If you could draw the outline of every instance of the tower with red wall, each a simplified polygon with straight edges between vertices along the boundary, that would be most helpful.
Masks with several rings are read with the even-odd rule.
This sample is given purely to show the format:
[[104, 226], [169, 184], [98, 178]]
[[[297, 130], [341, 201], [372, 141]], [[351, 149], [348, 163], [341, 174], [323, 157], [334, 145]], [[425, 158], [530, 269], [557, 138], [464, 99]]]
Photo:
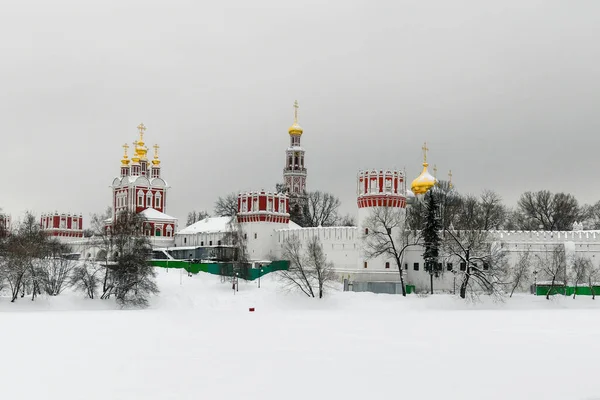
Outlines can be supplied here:
[[65, 238], [83, 238], [83, 219], [81, 214], [61, 213], [55, 212], [53, 213], [46, 213], [41, 215], [40, 223], [41, 229], [49, 235], [54, 237]]
[[248, 255], [251, 260], [266, 260], [272, 252], [278, 245], [277, 240], [276, 229], [289, 228], [290, 218], [289, 210], [290, 204], [290, 197], [286, 194], [269, 192], [262, 190], [261, 191], [242, 193], [238, 197], [238, 207], [237, 220], [240, 224], [244, 233]]

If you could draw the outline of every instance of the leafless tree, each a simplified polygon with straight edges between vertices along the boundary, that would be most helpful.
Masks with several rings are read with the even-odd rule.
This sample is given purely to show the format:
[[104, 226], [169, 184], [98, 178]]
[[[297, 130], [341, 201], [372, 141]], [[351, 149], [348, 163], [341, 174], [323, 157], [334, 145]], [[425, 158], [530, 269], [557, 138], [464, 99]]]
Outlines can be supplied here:
[[109, 234], [114, 252], [112, 264], [108, 265], [109, 273], [105, 291], [100, 298], [106, 299], [114, 294], [117, 303], [124, 307], [146, 307], [148, 303], [148, 295], [156, 295], [159, 291], [154, 279], [156, 275], [154, 270], [148, 261], [151, 250], [149, 239], [143, 234], [143, 227], [146, 221], [142, 216], [133, 212], [126, 211], [118, 214], [111, 224]]
[[469, 294], [472, 299], [482, 292], [493, 296], [498, 299], [502, 297], [505, 286], [508, 267], [506, 253], [502, 247], [501, 243], [491, 241], [489, 232], [479, 229], [461, 231], [446, 229], [443, 235], [444, 251], [448, 258], [458, 260], [461, 264], [460, 268], [462, 276], [462, 280], [459, 293], [461, 298], [466, 299]]
[[524, 192], [518, 201], [518, 208], [528, 225], [521, 229], [530, 229], [532, 225], [536, 224], [543, 230], [549, 231], [564, 230], [570, 230], [581, 214], [577, 200], [571, 194], [559, 193], [554, 194], [546, 190], [535, 192]]
[[585, 229], [596, 230], [600, 230], [600, 201], [592, 205], [584, 205], [581, 210], [581, 214], [580, 218], [584, 225]]
[[71, 280], [72, 284], [76, 290], [83, 291], [88, 298], [93, 299], [97, 296], [99, 287], [102, 282], [102, 277], [105, 270], [104, 266], [92, 260], [84, 260], [75, 267], [72, 273]]
[[282, 255], [284, 259], [289, 260], [290, 264], [288, 271], [281, 271], [280, 275], [284, 286], [290, 289], [298, 289], [309, 297], [315, 297], [312, 281], [313, 277], [302, 247], [301, 241], [297, 237], [293, 237], [286, 240], [283, 244]]
[[338, 214], [338, 210], [341, 204], [340, 199], [330, 193], [319, 191], [311, 191], [307, 193], [304, 214], [304, 219], [306, 226], [313, 227], [323, 226], [323, 227], [336, 225], [340, 218]]
[[588, 270], [587, 268], [587, 273], [586, 280], [589, 287], [592, 295], [592, 299], [596, 300], [595, 299], [595, 289], [598, 285], [598, 281], [600, 280], [600, 267], [597, 266], [592, 263], [590, 263]]
[[335, 280], [334, 267], [332, 262], [327, 261], [324, 251], [319, 239], [315, 236], [309, 240], [307, 247], [307, 261], [309, 268], [313, 271], [318, 293], [318, 297], [322, 298], [326, 289], [330, 288], [330, 283]]
[[362, 248], [367, 259], [382, 257], [386, 257], [393, 258], [399, 272], [403, 296], [406, 296], [406, 292], [402, 268], [403, 259], [405, 251], [410, 247], [419, 245], [420, 237], [416, 231], [411, 231], [406, 228], [404, 218], [404, 214], [402, 209], [389, 207], [373, 207], [369, 216], [359, 228], [363, 231], [362, 238]]
[[528, 284], [531, 279], [531, 266], [533, 261], [533, 257], [530, 251], [528, 250], [519, 253], [519, 259], [514, 267], [510, 271], [510, 284], [511, 288], [510, 297], [512, 297], [516, 289], [522, 289], [524, 285]]
[[320, 241], [317, 237], [309, 238], [305, 249], [298, 238], [294, 237], [284, 241], [283, 252], [283, 258], [290, 260], [290, 268], [286, 271], [281, 271], [280, 277], [287, 288], [299, 290], [309, 297], [315, 297], [322, 298], [328, 289], [332, 288], [331, 284], [335, 279], [333, 264], [327, 260]]
[[230, 193], [223, 197], [219, 197], [215, 203], [214, 208], [214, 212], [216, 216], [221, 217], [232, 217], [237, 215], [238, 205], [238, 195], [235, 193]]
[[576, 256], [573, 258], [572, 267], [570, 273], [570, 279], [573, 285], [574, 290], [573, 293], [573, 299], [575, 299], [577, 291], [579, 284], [584, 282], [589, 279], [589, 271], [592, 265], [591, 261], [587, 257], [581, 256]]
[[549, 300], [550, 296], [556, 286], [557, 282], [564, 286], [566, 279], [566, 253], [563, 245], [552, 245], [543, 252], [536, 254], [536, 269], [544, 274], [545, 279], [550, 280], [550, 287], [546, 295], [546, 299]]
[[484, 190], [479, 199], [480, 219], [479, 224], [483, 230], [499, 229], [503, 226], [506, 219], [506, 209], [502, 202], [501, 196], [496, 192], [489, 190]]
[[50, 240], [47, 246], [47, 252], [45, 257], [39, 262], [39, 274], [45, 293], [51, 296], [57, 296], [72, 283], [71, 279], [71, 274], [76, 265], [76, 261], [68, 259], [66, 256], [70, 251], [70, 247], [55, 240]]
[[237, 261], [243, 263], [248, 262], [249, 257], [247, 247], [247, 234], [243, 230], [242, 226], [238, 221], [236, 215], [230, 218], [228, 224], [228, 228], [226, 232], [223, 237], [222, 242], [224, 245], [233, 246], [236, 250]]
[[347, 214], [340, 218], [337, 224], [339, 226], [343, 226], [352, 227], [356, 226], [356, 220], [354, 216], [349, 214]]
[[[208, 212], [204, 211], [192, 211], [188, 213], [187, 217], [186, 226], [189, 226], [210, 216]], [[237, 204], [236, 202], [236, 206], [237, 208]]]

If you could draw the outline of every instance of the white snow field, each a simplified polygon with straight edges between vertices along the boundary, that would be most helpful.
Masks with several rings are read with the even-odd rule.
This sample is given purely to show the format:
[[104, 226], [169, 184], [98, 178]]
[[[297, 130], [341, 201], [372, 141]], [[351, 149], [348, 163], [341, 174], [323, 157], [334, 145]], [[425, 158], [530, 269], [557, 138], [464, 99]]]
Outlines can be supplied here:
[[[190, 278], [175, 271], [158, 270], [161, 294], [146, 311], [118, 310], [111, 301], [88, 300], [77, 294], [65, 294], [53, 299], [41, 298], [33, 303], [25, 298], [12, 305], [7, 298], [0, 299], [0, 393], [2, 399], [277, 399], [389, 399], [394, 398], [443, 399], [600, 399], [600, 382], [596, 368], [600, 354], [600, 300], [563, 298], [547, 301], [541, 297], [523, 295], [499, 305], [488, 301], [470, 305], [445, 294], [426, 298], [339, 292], [322, 301], [279, 291], [277, 281], [264, 277], [259, 290], [256, 282], [242, 282], [235, 296], [230, 285], [220, 283], [219, 277], [202, 274]], [[257, 307], [253, 314], [248, 307]]]

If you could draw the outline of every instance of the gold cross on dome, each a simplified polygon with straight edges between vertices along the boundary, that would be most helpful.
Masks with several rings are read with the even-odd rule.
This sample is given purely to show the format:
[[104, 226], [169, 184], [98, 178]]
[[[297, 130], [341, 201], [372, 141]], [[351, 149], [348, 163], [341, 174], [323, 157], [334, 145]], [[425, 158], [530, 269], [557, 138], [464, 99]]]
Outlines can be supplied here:
[[298, 109], [299, 107], [298, 102], [299, 101], [295, 100], [294, 105], [295, 110], [294, 111], [294, 121], [297, 122], [298, 118]]
[[452, 187], [452, 177], [453, 175], [451, 170], [450, 169], [448, 174], [449, 180], [449, 186]]
[[156, 158], [157, 160], [158, 156], [158, 152], [159, 148], [160, 148], [158, 144], [156, 144], [152, 147], [154, 147], [155, 155], [154, 153], [154, 158]]
[[425, 142], [422, 148], [422, 149], [424, 153], [424, 161], [426, 164], [427, 160], [427, 153], [429, 150], [428, 146], [427, 148], [427, 143]]
[[122, 146], [124, 150], [124, 156], [127, 157], [128, 149], [129, 149], [129, 145], [126, 143]]
[[437, 177], [437, 172], [438, 170], [436, 165], [435, 164], [433, 169], [434, 173], [434, 177]]
[[143, 141], [143, 138], [144, 132], [146, 129], [146, 128], [143, 123], [140, 123], [137, 127], [137, 128], [139, 131], [141, 141]]

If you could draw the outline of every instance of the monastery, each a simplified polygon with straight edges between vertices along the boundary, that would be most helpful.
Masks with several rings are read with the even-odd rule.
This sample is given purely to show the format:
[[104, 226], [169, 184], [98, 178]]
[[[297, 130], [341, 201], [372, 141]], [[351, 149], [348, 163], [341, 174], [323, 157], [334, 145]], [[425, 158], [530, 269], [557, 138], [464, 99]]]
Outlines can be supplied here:
[[[303, 228], [290, 220], [290, 207], [298, 207], [306, 190], [307, 172], [304, 149], [301, 144], [303, 129], [298, 122], [298, 102], [294, 106], [294, 120], [288, 131], [290, 144], [285, 151], [285, 163], [283, 171], [286, 193], [261, 190], [239, 194], [237, 221], [243, 231], [249, 258], [254, 261], [259, 261], [282, 258], [282, 245], [290, 238], [297, 238], [304, 243], [316, 236], [321, 242], [328, 261], [332, 262], [339, 277], [354, 282], [398, 282], [401, 272], [406, 283], [418, 289], [428, 289], [430, 276], [424, 267], [423, 247], [411, 247], [404, 253], [402, 271], [399, 271], [394, 260], [382, 257], [368, 259], [364, 254], [363, 238], [369, 231], [363, 225], [375, 207], [391, 207], [402, 213], [436, 184], [436, 178], [428, 172], [427, 147], [423, 147], [424, 153], [423, 170], [408, 188], [404, 171], [384, 168], [358, 171], [356, 181], [357, 226]], [[113, 217], [122, 210], [130, 210], [142, 214], [146, 220], [144, 232], [151, 239], [154, 249], [172, 249], [191, 250], [198, 247], [219, 246], [232, 228], [231, 219], [227, 217], [210, 217], [178, 230], [177, 219], [167, 214], [169, 186], [162, 176], [158, 148], [155, 144], [153, 158], [148, 160], [148, 150], [144, 138], [146, 127], [142, 123], [138, 127], [138, 138], [133, 144], [133, 155], [129, 158], [129, 146], [125, 143], [119, 174], [112, 182], [112, 203]], [[581, 226], [575, 225], [575, 230], [566, 232], [518, 231], [499, 231], [491, 233], [493, 239], [508, 251], [510, 262], [515, 263], [519, 253], [525, 250], [541, 252], [557, 244], [563, 246], [568, 254], [583, 253], [596, 265], [600, 262], [600, 231], [583, 231]], [[82, 239], [82, 216], [55, 213], [41, 215], [41, 226], [50, 233], [68, 242], [84, 257], [95, 257], [98, 250], [93, 244], [93, 239]], [[435, 289], [452, 291], [456, 284], [456, 275], [466, 267], [455, 260], [444, 260], [439, 276], [435, 280]]]

